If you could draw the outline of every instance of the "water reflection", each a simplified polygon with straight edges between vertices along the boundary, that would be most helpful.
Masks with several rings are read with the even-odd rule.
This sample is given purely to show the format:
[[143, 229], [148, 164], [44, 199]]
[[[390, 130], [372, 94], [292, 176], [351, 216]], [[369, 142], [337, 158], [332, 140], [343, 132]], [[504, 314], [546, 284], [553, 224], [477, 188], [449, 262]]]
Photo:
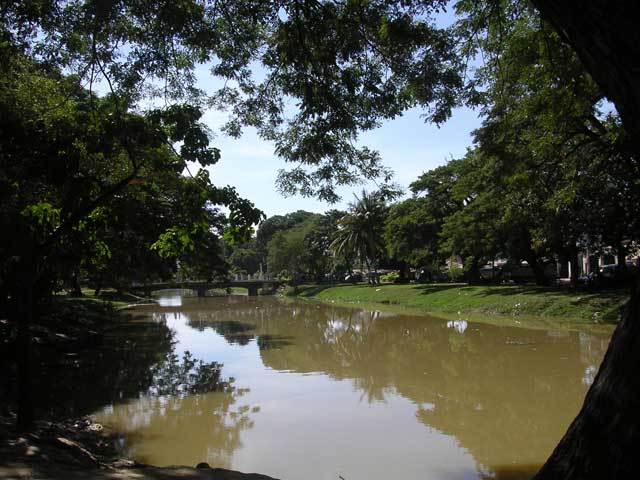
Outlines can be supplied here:
[[463, 334], [467, 328], [468, 326], [468, 322], [464, 320], [457, 320], [453, 321], [448, 321], [447, 324], [447, 328], [451, 328], [458, 332], [458, 333]]
[[165, 307], [178, 307], [182, 305], [182, 296], [177, 294], [175, 295], [169, 295], [160, 297], [156, 300], [160, 306]]
[[[259, 412], [246, 404], [238, 404], [239, 399], [248, 393], [248, 389], [235, 389], [230, 391], [188, 396], [145, 396], [136, 401], [115, 407], [109, 406], [95, 417], [113, 427], [117, 427], [121, 435], [121, 449], [141, 462], [157, 463], [156, 459], [160, 456], [164, 465], [195, 465], [203, 460], [218, 467], [231, 468], [232, 454], [242, 446], [241, 431], [254, 427], [251, 415]], [[170, 436], [170, 443], [164, 436]]]
[[239, 386], [252, 388], [204, 395], [144, 399], [108, 409], [102, 417], [125, 431], [130, 453], [153, 463], [168, 464], [207, 461], [213, 465], [261, 472], [285, 478], [357, 478], [425, 478], [529, 478], [549, 454], [577, 411], [609, 341], [607, 335], [504, 328], [469, 323], [338, 308], [310, 303], [284, 303], [271, 299], [244, 298], [187, 299], [182, 306], [144, 307], [139, 310], [176, 330], [177, 349], [194, 349], [224, 363], [227, 374], [237, 376]]
[[153, 386], [156, 373], [155, 366], [171, 353], [174, 340], [173, 332], [163, 323], [137, 320], [119, 325], [107, 332], [100, 345], [91, 345], [77, 352], [40, 350], [34, 379], [36, 407], [41, 415], [48, 417], [72, 417], [92, 412], [106, 404], [121, 402], [137, 397]]
[[202, 331], [208, 328], [211, 329], [226, 339], [228, 343], [232, 344], [247, 345], [254, 337], [251, 331], [255, 329], [255, 325], [240, 322], [235, 320], [225, 320], [211, 319], [209, 314], [204, 314], [199, 312], [195, 312], [188, 316], [187, 325], [197, 330]]

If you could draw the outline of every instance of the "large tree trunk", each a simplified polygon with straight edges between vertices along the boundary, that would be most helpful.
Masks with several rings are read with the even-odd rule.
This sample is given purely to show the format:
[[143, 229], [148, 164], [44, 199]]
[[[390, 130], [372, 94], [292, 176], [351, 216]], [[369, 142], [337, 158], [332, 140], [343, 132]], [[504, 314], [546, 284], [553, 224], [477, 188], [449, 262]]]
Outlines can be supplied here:
[[73, 295], [76, 297], [82, 297], [83, 295], [79, 280], [79, 276], [78, 272], [75, 272], [72, 277], [71, 281], [72, 283]]
[[546, 463], [534, 478], [538, 480], [547, 479], [559, 480], [572, 479], [590, 480], [617, 479], [640, 479], [640, 457], [637, 453], [640, 442], [640, 331], [640, 288], [637, 287], [625, 310], [622, 320], [616, 329], [598, 373], [586, 396], [582, 409]]
[[16, 355], [18, 390], [17, 427], [19, 431], [29, 431], [34, 425], [34, 411], [32, 357], [32, 347], [31, 328], [34, 310], [33, 299], [34, 276], [31, 271], [26, 271], [21, 274], [15, 300], [17, 304], [15, 311], [17, 315], [17, 322]]
[[[468, 266], [466, 273], [468, 283], [472, 284], [476, 284], [480, 282], [480, 262], [478, 257], [472, 256], [472, 260], [471, 265]], [[466, 266], [466, 258], [464, 263]]]
[[605, 94], [615, 105], [621, 117], [625, 129], [629, 134], [636, 152], [640, 152], [640, 71], [640, 2], [632, 0], [531, 0], [544, 17], [554, 28], [573, 48], [586, 68]]
[[533, 273], [536, 285], [543, 286], [549, 285], [548, 279], [545, 273], [544, 268], [540, 263], [536, 255], [532, 252], [530, 252], [525, 259], [531, 268]]
[[579, 276], [579, 269], [578, 254], [577, 250], [570, 252], [569, 256], [570, 268], [570, 283], [575, 286], [578, 284]]
[[[637, 453], [640, 437], [640, 289], [637, 285], [622, 320], [616, 329], [602, 364], [594, 382], [587, 395], [582, 410], [535, 479], [623, 479], [640, 478], [640, 457]], [[573, 48], [603, 92], [616, 105], [635, 155], [640, 155], [640, 2], [633, 0], [531, 0], [544, 17]]]
[[627, 250], [623, 244], [620, 244], [617, 249], [616, 252], [616, 261], [618, 265], [620, 265], [623, 270], [626, 270], [626, 260]]

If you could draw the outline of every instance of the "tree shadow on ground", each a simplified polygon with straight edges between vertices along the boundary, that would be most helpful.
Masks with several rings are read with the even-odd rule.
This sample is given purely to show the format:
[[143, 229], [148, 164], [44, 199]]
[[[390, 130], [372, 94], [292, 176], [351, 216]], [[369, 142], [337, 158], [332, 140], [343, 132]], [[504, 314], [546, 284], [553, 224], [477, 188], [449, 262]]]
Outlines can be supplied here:
[[421, 294], [427, 295], [447, 290], [454, 289], [458, 289], [463, 288], [467, 286], [466, 284], [419, 284], [412, 288], [421, 291]]
[[[553, 296], [563, 296], [573, 294], [576, 296], [574, 303], [586, 302], [595, 299], [615, 300], [630, 294], [630, 289], [624, 288], [604, 288], [596, 289], [592, 287], [580, 286], [571, 287], [563, 286], [540, 286], [526, 284], [522, 285], [471, 285], [457, 286], [462, 291], [468, 290], [477, 296], [487, 297], [492, 296], [508, 296], [523, 295], [538, 296], [542, 295]], [[476, 287], [486, 287], [481, 290], [476, 290]]]
[[[369, 284], [358, 283], [354, 284], [350, 283], [329, 283], [325, 284], [321, 284], [310, 286], [306, 286], [303, 288], [299, 289], [299, 293], [304, 297], [310, 297], [315, 296], [327, 289], [334, 288], [351, 287], [360, 285], [361, 286], [365, 286]], [[294, 287], [294, 290], [298, 290], [298, 287]]]

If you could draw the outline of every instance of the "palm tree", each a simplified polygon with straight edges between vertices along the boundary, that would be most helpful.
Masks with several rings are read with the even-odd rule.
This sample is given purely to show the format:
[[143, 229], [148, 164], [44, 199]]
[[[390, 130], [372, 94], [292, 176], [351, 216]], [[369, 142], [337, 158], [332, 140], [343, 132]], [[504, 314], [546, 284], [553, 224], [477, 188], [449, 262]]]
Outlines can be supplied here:
[[335, 257], [341, 256], [347, 259], [359, 258], [360, 262], [366, 265], [370, 283], [375, 283], [376, 279], [377, 264], [384, 249], [382, 238], [383, 227], [387, 209], [386, 203], [383, 196], [379, 192], [367, 193], [364, 189], [360, 197], [355, 195], [355, 201], [349, 204], [348, 213], [341, 218], [338, 223], [338, 230], [331, 245]]

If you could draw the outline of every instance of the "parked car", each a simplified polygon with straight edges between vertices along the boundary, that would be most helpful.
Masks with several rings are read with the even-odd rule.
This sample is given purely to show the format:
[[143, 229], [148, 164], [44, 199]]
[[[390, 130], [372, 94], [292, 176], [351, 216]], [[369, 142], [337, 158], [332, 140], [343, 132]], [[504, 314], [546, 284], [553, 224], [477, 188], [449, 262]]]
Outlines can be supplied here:
[[617, 264], [610, 264], [601, 266], [598, 270], [599, 276], [604, 279], [611, 280], [615, 279], [615, 278], [620, 276], [622, 271], [622, 267]]
[[621, 283], [629, 280], [638, 273], [638, 266], [633, 262], [627, 262], [626, 265], [616, 264], [603, 265], [598, 270], [598, 276], [600, 280], [609, 283]]
[[351, 274], [347, 274], [344, 278], [345, 283], [346, 282], [350, 282], [354, 283], [363, 281], [363, 277], [362, 273], [356, 272], [352, 272]]
[[502, 271], [501, 267], [494, 266], [490, 265], [486, 265], [481, 267], [479, 271], [480, 278], [483, 280], [496, 280], [502, 277]]

